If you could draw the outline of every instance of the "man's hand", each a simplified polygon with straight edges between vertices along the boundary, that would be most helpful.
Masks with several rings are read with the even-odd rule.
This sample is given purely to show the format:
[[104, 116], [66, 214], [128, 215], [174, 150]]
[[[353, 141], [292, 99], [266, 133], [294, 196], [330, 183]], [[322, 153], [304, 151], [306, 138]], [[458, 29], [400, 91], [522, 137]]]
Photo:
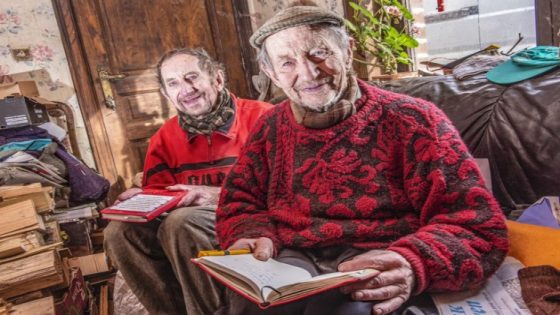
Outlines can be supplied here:
[[274, 248], [272, 240], [266, 237], [262, 237], [258, 238], [250, 239], [245, 238], [237, 240], [229, 249], [243, 249], [250, 248], [255, 258], [262, 261], [266, 261], [270, 258], [274, 256]]
[[189, 185], [178, 184], [166, 187], [166, 189], [172, 191], [176, 191], [183, 190], [188, 192], [182, 199], [178, 204], [178, 206], [202, 206], [217, 205], [219, 197], [220, 191], [220, 187], [207, 186], [199, 185]]
[[120, 194], [114, 204], [117, 204], [134, 196], [142, 192], [142, 189], [137, 187], [133, 187], [128, 189], [124, 192]]
[[339, 265], [339, 271], [350, 271], [371, 268], [379, 270], [381, 273], [374, 277], [346, 286], [341, 289], [343, 293], [351, 293], [353, 299], [359, 301], [383, 301], [373, 306], [373, 314], [379, 315], [388, 314], [398, 309], [402, 304], [408, 300], [415, 285], [415, 278], [414, 273], [409, 262], [399, 254], [395, 252], [387, 250], [371, 250]]

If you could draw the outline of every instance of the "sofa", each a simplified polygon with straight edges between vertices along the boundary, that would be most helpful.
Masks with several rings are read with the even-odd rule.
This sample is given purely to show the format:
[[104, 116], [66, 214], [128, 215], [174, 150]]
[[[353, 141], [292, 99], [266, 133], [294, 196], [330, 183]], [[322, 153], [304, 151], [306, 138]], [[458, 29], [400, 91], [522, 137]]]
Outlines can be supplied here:
[[540, 76], [508, 86], [491, 83], [475, 64], [472, 68], [475, 74], [471, 76], [443, 75], [412, 78], [378, 84], [383, 88], [427, 100], [435, 104], [444, 111], [453, 122], [475, 158], [488, 159], [490, 166], [493, 192], [507, 214], [513, 209], [520, 209], [544, 196], [558, 196], [560, 192], [560, 68]]

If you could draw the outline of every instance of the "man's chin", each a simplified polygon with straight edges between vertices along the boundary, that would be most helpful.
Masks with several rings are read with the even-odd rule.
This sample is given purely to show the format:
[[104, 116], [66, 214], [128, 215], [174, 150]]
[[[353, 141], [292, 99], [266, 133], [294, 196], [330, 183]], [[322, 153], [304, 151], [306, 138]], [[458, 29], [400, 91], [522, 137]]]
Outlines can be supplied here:
[[301, 107], [308, 111], [315, 112], [325, 112], [327, 111], [329, 107], [326, 105], [317, 105], [303, 104], [299, 104]]
[[334, 98], [331, 98], [331, 99], [320, 102], [301, 102], [299, 105], [309, 111], [318, 112], [325, 112], [332, 108], [333, 106], [338, 100]]
[[188, 109], [182, 108], [181, 112], [195, 119], [199, 119], [205, 115], [208, 114], [206, 113], [208, 112], [197, 109], [190, 108]]

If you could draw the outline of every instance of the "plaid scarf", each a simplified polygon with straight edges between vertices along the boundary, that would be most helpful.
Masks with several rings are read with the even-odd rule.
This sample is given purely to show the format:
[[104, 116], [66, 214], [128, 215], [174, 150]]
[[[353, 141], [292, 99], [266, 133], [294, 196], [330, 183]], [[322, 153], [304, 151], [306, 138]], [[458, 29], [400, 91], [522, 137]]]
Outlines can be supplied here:
[[233, 107], [232, 99], [228, 90], [224, 88], [220, 93], [217, 100], [218, 105], [213, 111], [206, 115], [201, 119], [196, 119], [184, 113], [179, 112], [179, 123], [182, 129], [189, 133], [194, 135], [199, 134], [208, 135], [212, 133], [212, 132], [226, 124], [229, 119], [234, 115], [235, 111]]
[[360, 96], [360, 92], [358, 86], [356, 78], [354, 75], [349, 75], [348, 80], [348, 86], [344, 95], [340, 100], [325, 112], [318, 112], [312, 111], [291, 102], [290, 105], [296, 122], [309, 128], [316, 129], [323, 129], [334, 125], [344, 120], [354, 114], [356, 110], [354, 103]]

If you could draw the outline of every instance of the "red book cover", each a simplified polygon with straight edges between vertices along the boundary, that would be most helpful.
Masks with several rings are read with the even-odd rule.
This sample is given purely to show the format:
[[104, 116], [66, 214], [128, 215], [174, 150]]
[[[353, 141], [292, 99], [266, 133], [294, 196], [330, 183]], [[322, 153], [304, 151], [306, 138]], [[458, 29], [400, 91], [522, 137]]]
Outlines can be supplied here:
[[144, 191], [128, 199], [104, 209], [100, 211], [102, 218], [109, 220], [115, 220], [119, 221], [143, 223], [148, 222], [159, 216], [163, 213], [174, 209], [182, 198], [186, 195], [186, 191], [149, 190], [144, 190]]

